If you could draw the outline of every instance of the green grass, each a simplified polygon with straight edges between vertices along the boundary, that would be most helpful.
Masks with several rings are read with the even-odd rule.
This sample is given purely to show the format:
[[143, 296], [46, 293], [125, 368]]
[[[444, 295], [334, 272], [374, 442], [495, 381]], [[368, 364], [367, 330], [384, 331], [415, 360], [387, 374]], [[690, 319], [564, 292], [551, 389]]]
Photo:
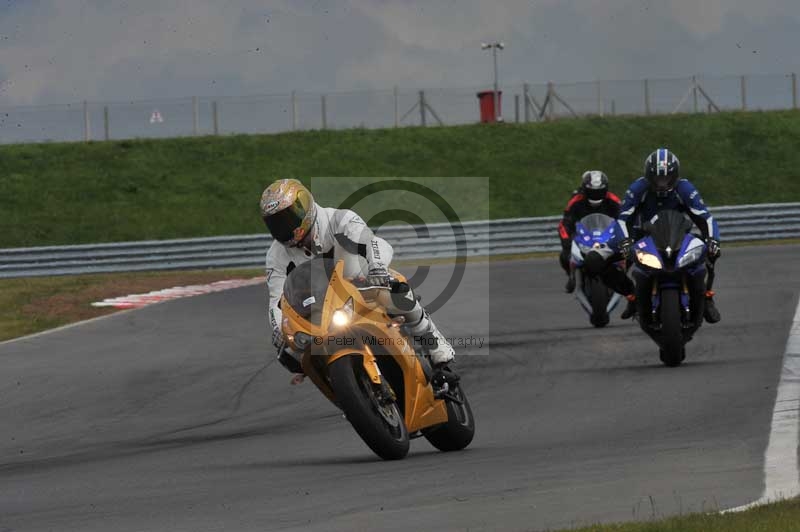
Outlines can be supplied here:
[[[640, 172], [643, 159], [652, 149], [666, 144], [680, 156], [685, 175], [693, 179], [711, 205], [800, 200], [800, 112], [781, 112], [578, 119], [539, 124], [478, 125], [442, 128], [410, 128], [375, 130], [315, 131], [273, 135], [1, 146], [0, 154], [0, 247], [6, 247], [251, 233], [263, 230], [256, 210], [260, 193], [269, 182], [280, 177], [336, 177], [314, 190], [322, 199], [353, 184], [347, 177], [438, 176], [434, 183], [447, 185], [446, 199], [456, 206], [464, 219], [546, 215], [558, 213], [584, 170], [597, 167], [609, 173], [614, 191], [621, 193]], [[491, 179], [487, 189], [457, 179], [461, 176], [482, 176]], [[385, 197], [379, 207], [394, 200]]]
[[234, 270], [148, 272], [6, 279], [0, 280], [0, 341], [9, 339], [108, 314], [118, 310], [110, 307], [92, 307], [91, 303], [109, 298], [192, 284], [202, 284], [233, 278], [248, 278], [263, 275], [263, 270], [244, 269]]
[[598, 525], [577, 529], [571, 532], [793, 532], [800, 531], [800, 499], [796, 499], [760, 506], [746, 511], [735, 513], [721, 514], [715, 513], [691, 515], [671, 518], [650, 522], [604, 525]]

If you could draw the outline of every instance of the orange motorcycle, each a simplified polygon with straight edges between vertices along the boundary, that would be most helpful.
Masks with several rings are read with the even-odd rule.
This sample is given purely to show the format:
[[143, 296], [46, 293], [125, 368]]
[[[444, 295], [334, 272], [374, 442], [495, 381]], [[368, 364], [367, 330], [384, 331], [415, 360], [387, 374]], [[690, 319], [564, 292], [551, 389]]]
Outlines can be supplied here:
[[452, 376], [432, 382], [433, 372], [424, 347], [416, 347], [404, 329], [402, 318], [387, 314], [386, 306], [392, 297], [400, 297], [409, 290], [405, 279], [395, 271], [390, 286], [367, 286], [343, 276], [344, 263], [319, 258], [304, 263], [293, 269], [287, 277], [281, 302], [283, 314], [282, 328], [286, 342], [286, 352], [300, 361], [304, 373], [328, 399], [343, 411], [347, 419], [366, 444], [382, 459], [401, 459], [408, 453], [410, 438], [423, 436], [437, 449], [447, 451], [462, 450], [473, 440], [474, 420], [468, 400], [458, 379]]

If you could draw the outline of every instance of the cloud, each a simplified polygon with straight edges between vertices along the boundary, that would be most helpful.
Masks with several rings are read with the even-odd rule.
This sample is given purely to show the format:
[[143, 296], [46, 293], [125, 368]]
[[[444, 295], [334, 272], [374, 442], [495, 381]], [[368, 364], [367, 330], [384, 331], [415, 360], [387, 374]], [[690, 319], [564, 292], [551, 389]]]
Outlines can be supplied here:
[[477, 86], [490, 81], [491, 60], [480, 48], [480, 41], [500, 39], [509, 45], [500, 55], [501, 76], [508, 81], [580, 80], [677, 76], [698, 73], [782, 72], [798, 69], [791, 44], [800, 28], [800, 11], [795, 0], [554, 0], [512, 0], [493, 2], [474, 0], [340, 0], [334, 3], [321, 0], [127, 0], [30, 0], [0, 7], [0, 103], [13, 105], [98, 100], [152, 99], [194, 95], [237, 95], [259, 93], [285, 93], [291, 90], [322, 91], [401, 86]]

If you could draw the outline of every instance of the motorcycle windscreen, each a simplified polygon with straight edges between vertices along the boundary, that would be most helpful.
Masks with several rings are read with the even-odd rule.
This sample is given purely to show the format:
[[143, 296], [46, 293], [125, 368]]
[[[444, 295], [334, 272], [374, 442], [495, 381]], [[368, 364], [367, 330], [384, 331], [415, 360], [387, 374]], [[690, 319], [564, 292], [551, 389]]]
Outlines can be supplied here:
[[315, 325], [320, 325], [323, 305], [333, 271], [335, 267], [335, 261], [322, 258], [316, 258], [296, 266], [289, 274], [284, 285], [284, 296], [291, 307], [303, 318], [308, 320]]
[[603, 243], [608, 241], [612, 238], [616, 224], [616, 220], [610, 216], [600, 213], [593, 213], [582, 218], [577, 224], [581, 237], [586, 244], [589, 240]]
[[680, 211], [668, 210], [655, 215], [649, 222], [645, 223], [643, 228], [646, 233], [650, 234], [659, 252], [663, 252], [668, 247], [676, 252], [681, 249], [685, 235], [690, 231], [693, 226], [692, 222], [685, 217]]

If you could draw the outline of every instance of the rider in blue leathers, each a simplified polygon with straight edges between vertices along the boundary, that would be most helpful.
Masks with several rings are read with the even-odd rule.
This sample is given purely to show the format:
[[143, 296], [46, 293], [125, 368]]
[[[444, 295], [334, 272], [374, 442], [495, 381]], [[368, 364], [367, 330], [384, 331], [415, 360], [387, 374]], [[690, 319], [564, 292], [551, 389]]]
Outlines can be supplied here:
[[[708, 272], [705, 310], [704, 315], [706, 322], [715, 323], [720, 320], [720, 314], [713, 300], [714, 293], [711, 289], [714, 277], [714, 264], [720, 254], [719, 232], [717, 224], [694, 185], [688, 180], [679, 178], [680, 164], [678, 158], [669, 150], [662, 148], [655, 151], [645, 160], [644, 175], [632, 183], [626, 193], [618, 221], [623, 238], [620, 243], [620, 249], [625, 257], [630, 257], [633, 242], [643, 236], [641, 229], [643, 223], [649, 220], [657, 213], [664, 210], [676, 210], [686, 213], [701, 232], [707, 244], [707, 262]], [[629, 303], [621, 317], [625, 319], [634, 316], [637, 304], [629, 299]]]

